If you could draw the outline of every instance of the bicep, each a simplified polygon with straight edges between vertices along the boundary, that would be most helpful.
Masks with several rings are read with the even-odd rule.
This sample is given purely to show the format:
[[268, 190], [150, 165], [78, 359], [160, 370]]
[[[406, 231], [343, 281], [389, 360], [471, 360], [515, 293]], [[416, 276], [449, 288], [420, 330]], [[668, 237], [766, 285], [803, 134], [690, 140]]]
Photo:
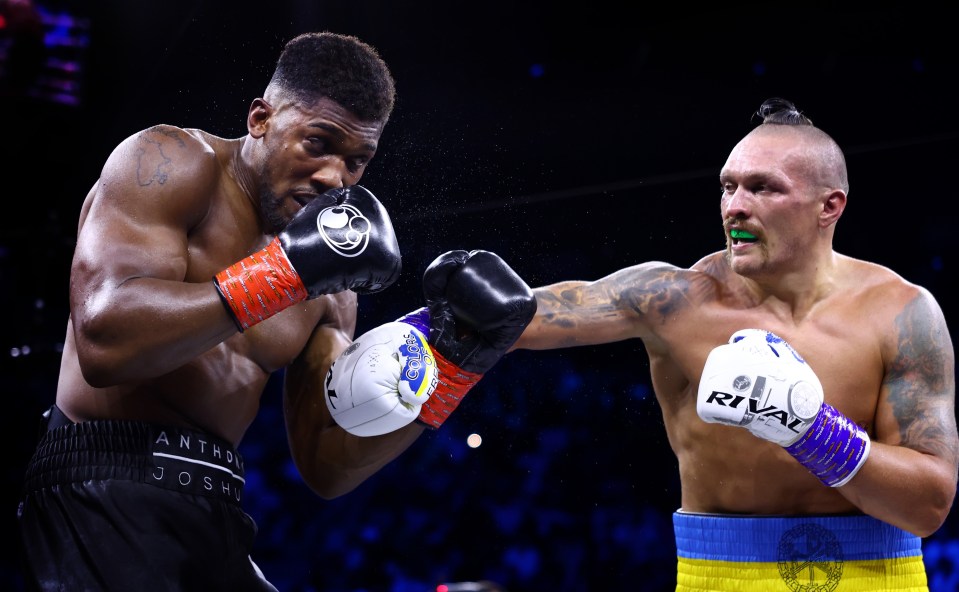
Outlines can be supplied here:
[[118, 288], [130, 279], [142, 277], [180, 281], [185, 277], [188, 261], [188, 235], [190, 228], [200, 220], [209, 207], [213, 176], [193, 149], [178, 138], [150, 130], [129, 137], [115, 149], [104, 166], [101, 177], [87, 198], [73, 261], [71, 292], [75, 306], [81, 308], [103, 301], [95, 295]]
[[877, 414], [876, 436], [880, 441], [903, 446], [941, 458], [955, 466], [959, 459], [959, 438], [957, 432], [955, 413], [955, 362], [953, 346], [942, 311], [929, 293], [921, 290], [903, 309], [896, 319], [895, 343], [890, 346], [892, 352], [888, 363]]

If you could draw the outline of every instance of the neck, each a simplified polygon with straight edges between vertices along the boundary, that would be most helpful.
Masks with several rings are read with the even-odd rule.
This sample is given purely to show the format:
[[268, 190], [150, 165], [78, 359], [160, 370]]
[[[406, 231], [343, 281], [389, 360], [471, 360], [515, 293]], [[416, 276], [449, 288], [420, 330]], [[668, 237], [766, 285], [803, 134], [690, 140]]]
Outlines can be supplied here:
[[766, 274], [760, 273], [749, 276], [739, 275], [746, 287], [757, 301], [780, 308], [782, 313], [798, 320], [804, 317], [821, 301], [830, 295], [835, 288], [838, 268], [838, 258], [834, 251], [830, 250], [823, 256], [805, 260], [802, 267], [789, 270], [777, 270]]
[[256, 176], [251, 165], [250, 143], [251, 139], [248, 135], [238, 140], [231, 157], [228, 169], [228, 173], [255, 209], [259, 212], [260, 206], [259, 193], [257, 189]]

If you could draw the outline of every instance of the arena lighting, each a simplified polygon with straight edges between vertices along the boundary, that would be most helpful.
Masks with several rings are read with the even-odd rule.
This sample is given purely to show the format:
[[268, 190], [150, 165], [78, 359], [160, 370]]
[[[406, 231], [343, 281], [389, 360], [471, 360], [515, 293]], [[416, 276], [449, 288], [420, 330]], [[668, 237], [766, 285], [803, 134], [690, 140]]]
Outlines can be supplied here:
[[76, 106], [80, 104], [83, 89], [84, 67], [91, 36], [89, 19], [63, 10], [52, 11], [40, 3], [27, 0], [18, 0], [8, 5], [8, 10], [18, 10], [7, 15], [0, 25], [0, 82], [8, 82], [15, 87], [14, 93], [43, 102]]
[[466, 581], [462, 582], [439, 584], [436, 588], [436, 592], [505, 592], [501, 586], [493, 582], [487, 581], [481, 581], [477, 582], [471, 581]]

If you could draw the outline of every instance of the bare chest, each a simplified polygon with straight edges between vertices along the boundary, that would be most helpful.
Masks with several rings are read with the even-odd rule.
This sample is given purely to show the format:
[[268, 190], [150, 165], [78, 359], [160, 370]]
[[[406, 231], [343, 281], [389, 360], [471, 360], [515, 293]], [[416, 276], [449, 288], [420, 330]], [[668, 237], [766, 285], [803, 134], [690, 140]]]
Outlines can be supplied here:
[[[248, 360], [269, 373], [290, 364], [304, 348], [314, 329], [331, 307], [331, 297], [322, 297], [317, 299], [298, 303], [230, 338], [212, 350], [206, 357], [217, 359], [213, 367], [234, 366]], [[221, 199], [216, 201], [208, 220], [192, 231], [189, 239], [188, 258], [185, 282], [212, 282], [217, 273], [265, 247], [274, 237], [262, 233], [247, 207], [234, 207], [235, 200]]]
[[798, 321], [783, 318], [762, 308], [744, 309], [731, 309], [718, 306], [706, 306], [665, 332], [669, 349], [659, 352], [650, 352], [653, 383], [666, 405], [694, 404], [700, 374], [712, 349], [727, 342], [734, 332], [746, 328], [764, 329], [779, 335], [804, 357], [823, 385], [826, 402], [842, 410], [861, 425], [870, 426], [873, 421], [885, 372], [876, 323], [881, 323], [883, 319], [865, 314], [852, 314], [848, 306], [839, 304], [831, 307], [826, 306]]

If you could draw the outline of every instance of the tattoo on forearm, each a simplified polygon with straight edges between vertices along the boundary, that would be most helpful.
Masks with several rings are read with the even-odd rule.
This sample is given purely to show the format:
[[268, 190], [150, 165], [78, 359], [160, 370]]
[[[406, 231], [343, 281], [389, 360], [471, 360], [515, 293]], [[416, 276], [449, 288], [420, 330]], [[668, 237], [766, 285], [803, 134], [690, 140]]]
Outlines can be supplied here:
[[672, 267], [655, 267], [641, 266], [615, 274], [595, 283], [574, 282], [557, 285], [551, 290], [537, 292], [539, 310], [543, 317], [543, 322], [569, 329], [587, 325], [600, 325], [605, 321], [615, 321], [623, 318], [625, 312], [661, 320], [688, 303], [689, 281], [680, 271]]
[[648, 273], [636, 278], [637, 281], [628, 286], [624, 286], [616, 291], [620, 296], [620, 306], [634, 311], [638, 314], [664, 319], [689, 303], [690, 284], [687, 277], [675, 268], [657, 270], [656, 273]]
[[890, 387], [889, 401], [898, 422], [902, 444], [911, 448], [932, 453], [943, 458], [954, 460], [958, 457], [954, 405], [955, 387], [952, 366], [954, 362], [949, 353], [952, 347], [942, 317], [930, 309], [928, 302], [919, 296], [907, 305], [896, 321], [899, 336], [898, 355], [891, 365], [887, 380]]

